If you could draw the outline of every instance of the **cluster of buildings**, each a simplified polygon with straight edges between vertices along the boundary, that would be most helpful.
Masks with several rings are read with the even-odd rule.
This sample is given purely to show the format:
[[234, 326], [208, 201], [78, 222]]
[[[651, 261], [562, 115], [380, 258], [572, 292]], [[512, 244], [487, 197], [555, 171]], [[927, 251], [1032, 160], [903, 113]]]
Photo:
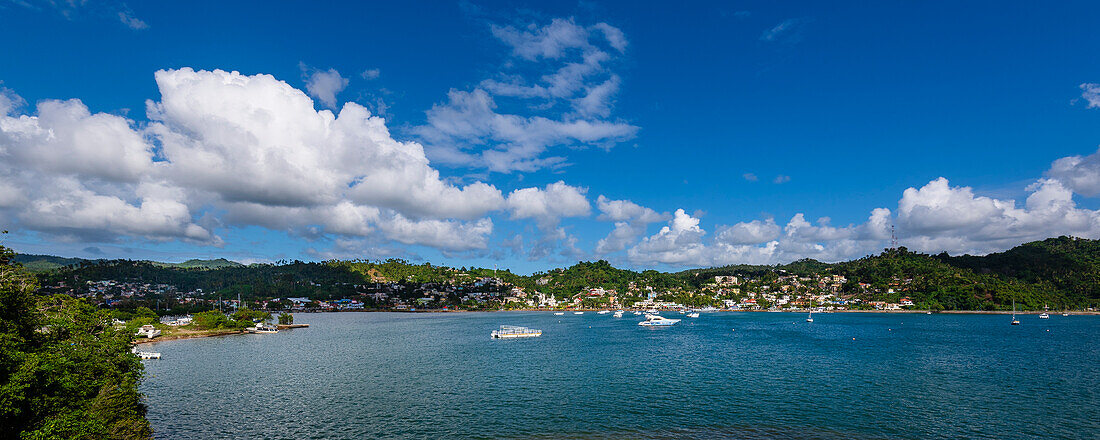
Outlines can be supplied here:
[[[687, 303], [692, 307], [712, 307], [731, 310], [764, 310], [809, 309], [842, 310], [852, 308], [895, 310], [915, 306], [910, 298], [902, 297], [897, 302], [869, 301], [863, 298], [898, 298], [912, 280], [896, 280], [884, 289], [861, 283], [851, 283], [842, 275], [831, 274], [797, 275], [776, 271], [753, 277], [721, 275], [697, 288], [675, 287], [658, 289], [644, 283], [629, 282], [621, 291], [599, 286], [582, 288], [575, 292], [556, 296], [546, 290], [562, 291], [559, 285], [550, 286], [553, 277], [545, 276], [535, 280], [533, 289], [513, 285], [497, 277], [465, 278], [461, 282], [435, 283], [395, 282], [379, 280], [365, 284], [341, 283], [340, 292], [327, 298], [313, 297], [286, 297], [261, 300], [242, 305], [266, 310], [321, 311], [457, 309], [530, 309], [599, 308], [682, 309]], [[199, 289], [184, 292], [171, 285], [100, 280], [75, 288], [62, 283], [42, 289], [55, 293], [66, 293], [94, 299], [102, 305], [113, 306], [128, 300], [144, 300], [148, 305], [154, 299], [192, 308], [213, 308], [233, 310], [242, 307], [237, 298], [224, 298]], [[328, 286], [309, 281], [309, 286], [321, 289]]]

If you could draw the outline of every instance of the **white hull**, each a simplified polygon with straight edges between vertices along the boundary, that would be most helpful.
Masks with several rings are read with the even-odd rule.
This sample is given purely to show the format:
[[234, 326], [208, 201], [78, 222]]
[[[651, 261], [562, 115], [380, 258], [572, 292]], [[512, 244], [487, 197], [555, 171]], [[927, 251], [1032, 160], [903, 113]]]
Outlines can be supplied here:
[[493, 338], [500, 339], [511, 339], [522, 338], [539, 337], [543, 334], [541, 331], [535, 333], [519, 334], [493, 335]]
[[523, 327], [511, 326], [504, 325], [498, 330], [491, 331], [491, 339], [512, 339], [538, 337], [542, 336], [542, 331], [540, 330]]

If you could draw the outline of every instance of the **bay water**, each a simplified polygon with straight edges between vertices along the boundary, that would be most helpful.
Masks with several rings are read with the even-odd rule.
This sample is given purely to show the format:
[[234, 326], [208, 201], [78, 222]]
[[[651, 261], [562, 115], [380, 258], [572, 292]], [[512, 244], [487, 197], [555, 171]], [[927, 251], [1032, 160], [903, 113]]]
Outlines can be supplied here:
[[[1100, 438], [1100, 316], [1020, 316], [1023, 325], [1011, 326], [1006, 315], [834, 313], [814, 315], [814, 323], [795, 313], [704, 313], [697, 319], [666, 311], [665, 316], [684, 320], [669, 328], [638, 327], [639, 317], [594, 314], [556, 316], [547, 312], [427, 313], [346, 313], [295, 314], [295, 322], [311, 326], [281, 332], [159, 342], [141, 348], [162, 353], [163, 359], [146, 361], [146, 377], [142, 387], [156, 439], [417, 439], [468, 438], [548, 439], [709, 438], [749, 439]], [[513, 340], [490, 340], [490, 332], [503, 324], [543, 329], [543, 337]]]

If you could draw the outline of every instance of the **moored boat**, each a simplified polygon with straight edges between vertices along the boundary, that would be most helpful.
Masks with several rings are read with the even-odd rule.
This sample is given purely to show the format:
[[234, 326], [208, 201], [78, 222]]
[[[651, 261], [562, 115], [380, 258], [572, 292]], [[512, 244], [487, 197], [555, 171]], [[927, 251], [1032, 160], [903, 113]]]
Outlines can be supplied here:
[[259, 323], [254, 327], [250, 327], [246, 330], [251, 333], [278, 333], [278, 329], [277, 326], [265, 323]]
[[1020, 325], [1020, 321], [1016, 318], [1015, 312], [1016, 314], [1015, 303], [1013, 299], [1013, 305], [1012, 318], [1011, 325]]
[[565, 315], [565, 312], [554, 312], [554, 315], [558, 316], [562, 316]]
[[517, 326], [501, 325], [499, 329], [491, 332], [491, 338], [496, 339], [511, 339], [518, 338], [539, 337], [543, 334], [541, 330]]
[[674, 325], [681, 321], [680, 319], [674, 319], [666, 318], [658, 315], [646, 314], [646, 320], [638, 323], [638, 325], [643, 326], [669, 326]]

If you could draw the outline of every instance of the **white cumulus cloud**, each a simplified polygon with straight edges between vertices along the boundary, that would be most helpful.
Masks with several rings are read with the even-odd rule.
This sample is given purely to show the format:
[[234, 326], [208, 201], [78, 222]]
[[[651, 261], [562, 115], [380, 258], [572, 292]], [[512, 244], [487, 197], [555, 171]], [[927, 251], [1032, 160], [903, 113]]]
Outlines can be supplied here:
[[[566, 157], [544, 154], [552, 147], [611, 147], [636, 135], [638, 127], [611, 117], [614, 101], [623, 80], [611, 70], [610, 65], [628, 44], [621, 30], [604, 23], [584, 27], [569, 19], [555, 19], [544, 25], [532, 24], [522, 27], [491, 25], [494, 36], [511, 49], [512, 57], [500, 74], [484, 80], [470, 90], [450, 90], [446, 101], [435, 105], [427, 113], [427, 124], [414, 130], [429, 147], [429, 153], [433, 160], [448, 165], [487, 169], [494, 172], [527, 172], [566, 165]], [[504, 99], [510, 112], [501, 111], [497, 103]]]

